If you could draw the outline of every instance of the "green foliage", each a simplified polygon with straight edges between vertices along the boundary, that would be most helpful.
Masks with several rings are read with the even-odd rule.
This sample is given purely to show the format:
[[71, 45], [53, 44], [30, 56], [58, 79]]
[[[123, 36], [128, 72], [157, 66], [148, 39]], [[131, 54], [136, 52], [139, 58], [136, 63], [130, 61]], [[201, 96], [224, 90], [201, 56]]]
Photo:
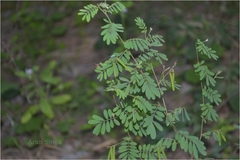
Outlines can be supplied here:
[[139, 28], [139, 29], [143, 30], [140, 32], [145, 33], [147, 32], [147, 28], [143, 20], [144, 19], [142, 19], [139, 17], [138, 16], [135, 20], [136, 24]]
[[144, 73], [141, 78], [140, 83], [139, 81], [139, 86], [143, 87], [142, 88], [142, 92], [145, 93], [145, 94], [148, 99], [153, 99], [154, 101], [156, 97], [160, 98], [163, 93], [161, 89], [157, 88], [157, 84], [154, 81], [149, 75], [148, 73]]
[[[143, 34], [142, 38], [131, 38], [124, 41], [119, 34], [125, 31], [122, 24], [117, 24], [111, 21], [109, 14], [122, 12], [124, 8], [120, 2], [110, 4], [103, 2], [96, 5], [88, 5], [81, 9], [79, 13], [88, 23], [95, 15], [99, 9], [106, 17], [104, 20], [107, 24], [103, 26], [101, 34], [107, 45], [120, 42], [122, 46], [122, 51], [113, 53], [105, 62], [100, 62], [97, 66], [95, 71], [98, 75], [97, 78], [101, 81], [104, 79], [108, 85], [105, 91], [112, 92], [116, 104], [115, 108], [103, 110], [103, 117], [94, 114], [87, 124], [94, 125], [93, 133], [96, 135], [108, 133], [116, 126], [122, 125], [125, 132], [129, 134], [120, 144], [118, 151], [120, 159], [146, 159], [167, 158], [164, 149], [169, 148], [174, 152], [179, 144], [182, 150], [189, 153], [193, 159], [193, 157], [197, 159], [202, 156], [206, 156], [206, 148], [201, 138], [209, 134], [203, 134], [203, 123], [210, 121], [217, 121], [218, 115], [210, 103], [205, 102], [205, 98], [217, 105], [221, 102], [220, 95], [217, 91], [209, 87], [216, 87], [216, 79], [221, 72], [221, 70], [215, 74], [204, 64], [204, 61], [199, 61], [199, 53], [206, 56], [210, 59], [217, 60], [218, 57], [213, 50], [198, 39], [196, 43], [196, 48], [197, 62], [194, 66], [194, 76], [197, 74], [201, 84], [202, 94], [202, 102], [200, 106], [202, 111], [201, 116], [202, 120], [200, 137], [199, 138], [186, 131], [178, 130], [174, 124], [191, 120], [186, 108], [182, 107], [175, 107], [174, 111], [169, 111], [165, 103], [164, 94], [167, 90], [175, 91], [181, 87], [175, 82], [176, 77], [174, 69], [176, 62], [171, 66], [165, 69], [164, 62], [168, 60], [167, 56], [156, 49], [163, 46], [164, 41], [162, 36], [157, 34], [152, 34], [153, 29], [147, 27], [143, 19], [136, 17], [135, 22]], [[171, 127], [175, 132], [174, 138], [170, 138], [162, 137], [156, 145], [145, 144], [137, 146], [129, 133], [133, 133], [135, 136], [148, 137], [152, 139], [156, 139], [159, 132], [163, 132], [165, 127]], [[153, 62], [157, 62], [164, 67], [161, 76], [157, 75], [154, 68], [157, 65]], [[115, 149], [116, 145], [110, 146], [108, 159], [115, 159]], [[140, 54], [134, 57], [133, 52], [137, 51]]]
[[118, 37], [118, 32], [123, 32], [123, 28], [122, 24], [116, 24], [111, 22], [106, 19], [103, 20], [107, 23], [107, 24], [101, 27], [104, 30], [101, 33], [102, 37], [103, 35], [103, 40], [106, 41], [106, 42], [109, 46], [110, 42], [114, 44], [116, 44]]
[[[40, 110], [47, 118], [52, 119], [54, 118], [54, 114], [53, 107], [57, 105], [62, 105], [68, 103], [72, 98], [70, 94], [59, 94], [62, 90], [64, 87], [70, 87], [71, 85], [62, 82], [61, 78], [53, 75], [53, 72], [57, 65], [56, 61], [51, 61], [39, 74], [39, 67], [35, 66], [31, 69], [27, 69], [25, 72], [21, 70], [15, 72], [15, 75], [28, 81], [22, 91], [23, 96], [27, 91], [27, 98], [30, 102], [32, 98], [37, 98], [38, 102], [28, 107], [28, 108], [22, 116], [21, 119], [21, 123], [25, 124], [25, 123], [29, 122]], [[54, 92], [58, 93], [58, 95], [51, 95], [51, 99], [47, 94], [48, 91], [51, 86], [56, 88], [53, 88], [52, 93]], [[42, 84], [44, 85], [39, 85]]]
[[62, 36], [66, 33], [67, 29], [65, 26], [56, 26], [52, 28], [51, 33], [52, 35], [57, 37], [58, 35], [58, 37]]
[[138, 38], [132, 38], [134, 39], [130, 39], [126, 41], [125, 40], [124, 46], [125, 48], [130, 49], [135, 49], [136, 51], [140, 50], [142, 51], [147, 50], [150, 48], [147, 46], [151, 45], [146, 40]]
[[94, 6], [96, 5], [90, 4], [86, 6], [85, 5], [84, 9], [80, 9], [78, 15], [82, 15], [82, 17], [83, 15], [82, 20], [85, 20], [85, 18], [87, 22], [89, 22], [91, 18], [92, 18], [96, 15], [98, 11], [98, 7]]
[[111, 146], [109, 150], [108, 159], [115, 160], [115, 145], [113, 146]]
[[215, 53], [217, 52], [211, 49], [211, 48], [206, 46], [204, 43], [205, 42], [203, 42], [198, 39], [196, 45], [197, 43], [197, 47], [196, 48], [199, 53], [206, 55], [210, 58], [214, 58], [212, 59], [217, 60], [218, 58], [218, 57]]
[[209, 104], [211, 103], [208, 103], [204, 104], [200, 104], [202, 112], [202, 116], [204, 117], [204, 121], [206, 122], [206, 120], [211, 121], [217, 121], [218, 115], [215, 110], [214, 110], [212, 105]]
[[19, 143], [17, 138], [12, 136], [8, 136], [10, 137], [5, 137], [2, 141], [2, 145], [5, 147], [17, 147], [15, 146], [19, 147]]
[[104, 110], [104, 118], [100, 117], [96, 115], [93, 115], [92, 118], [94, 119], [90, 120], [89, 119], [89, 124], [91, 124], [96, 125], [96, 126], [93, 131], [94, 134], [98, 135], [99, 133], [104, 134], [106, 132], [110, 133], [110, 129], [114, 127], [114, 125], [120, 125], [120, 123], [116, 118], [115, 116], [110, 109], [107, 111], [108, 110]]
[[36, 117], [30, 118], [32, 119], [22, 124], [18, 124], [16, 127], [16, 132], [20, 134], [22, 133], [31, 132], [35, 131], [38, 132], [40, 131], [44, 122], [44, 118], [41, 116]]
[[[17, 12], [14, 12], [9, 18], [14, 26], [15, 29], [14, 36], [13, 35], [11, 41], [13, 48], [13, 56], [16, 57], [15, 62], [20, 69], [26, 68], [26, 65], [30, 63], [35, 63], [39, 56], [47, 55], [45, 54], [51, 52], [54, 50], [59, 48], [59, 44], [55, 41], [54, 36], [62, 36], [66, 33], [67, 29], [65, 26], [61, 26], [55, 25], [56, 21], [59, 21], [66, 17], [65, 12], [59, 11], [56, 7], [55, 12], [52, 12], [52, 9], [46, 9], [52, 4], [45, 3], [40, 6], [37, 4], [40, 8], [46, 8], [45, 13], [38, 9], [29, 9], [35, 7], [33, 2], [24, 2], [19, 7]], [[21, 49], [23, 55], [18, 54]], [[25, 7], [27, 3], [30, 6]], [[49, 6], [44, 5], [46, 4]]]
[[[112, 14], [113, 12], [117, 12], [116, 13], [124, 11], [126, 8], [123, 4], [119, 2], [116, 2], [112, 4], [108, 7], [107, 6], [108, 12]], [[106, 3], [105, 3], [106, 5], [108, 4]]]
[[175, 123], [180, 121], [180, 117], [179, 117], [180, 115], [182, 120], [184, 123], [185, 119], [189, 121], [190, 121], [190, 118], [185, 108], [177, 108], [175, 109], [170, 113], [168, 113], [168, 118], [166, 120], [166, 125], [169, 126], [171, 124], [175, 124]]
[[200, 80], [203, 80], [205, 77], [206, 83], [207, 87], [208, 86], [211, 84], [213, 86], [215, 86], [216, 82], [213, 76], [214, 76], [214, 73], [209, 70], [207, 66], [204, 65], [204, 61], [203, 61], [199, 63], [198, 62], [195, 66], [194, 64], [194, 68], [196, 68], [195, 72], [199, 73], [200, 77]]
[[98, 79], [101, 81], [104, 77], [105, 81], [108, 77], [111, 77], [114, 73], [114, 77], [116, 77], [123, 71], [123, 67], [124, 68], [129, 71], [130, 69], [129, 62], [131, 53], [129, 51], [125, 51], [121, 53], [113, 53], [113, 54], [110, 59], [105, 61], [104, 63], [100, 63], [97, 67], [95, 71], [96, 72], [99, 74], [97, 78]]
[[136, 142], [132, 142], [129, 138], [125, 138], [125, 139], [121, 144], [121, 145], [118, 150], [119, 154], [120, 152], [119, 159], [137, 159], [138, 155], [139, 156], [137, 148], [137, 144]]
[[70, 121], [68, 120], [64, 120], [66, 121], [61, 121], [57, 123], [56, 128], [63, 133], [68, 133], [70, 129]]
[[40, 99], [39, 107], [41, 111], [47, 118], [52, 119], [53, 119], [54, 115], [52, 108], [52, 107], [49, 102], [45, 99]]
[[221, 97], [220, 93], [219, 95], [217, 90], [214, 90], [210, 88], [207, 88], [206, 85], [203, 89], [203, 94], [202, 92], [203, 96], [204, 96], [210, 100], [210, 102], [213, 102], [217, 105], [219, 105], [220, 101], [221, 103], [221, 98], [219, 97]]
[[39, 110], [39, 106], [35, 105], [34, 106], [30, 106], [21, 118], [21, 123], [23, 123], [23, 124], [28, 122], [37, 112]]
[[195, 76], [196, 74], [194, 69], [190, 69], [192, 70], [187, 70], [184, 75], [184, 77], [186, 81], [191, 83], [194, 84], [199, 84], [200, 80], [199, 81], [199, 77]]
[[157, 149], [154, 145], [147, 144], [149, 145], [143, 144], [145, 145], [139, 145], [138, 148], [138, 154], [139, 152], [138, 158], [145, 159], [156, 159], [156, 155]]
[[72, 99], [71, 95], [67, 94], [61, 94], [63, 95], [58, 95], [51, 98], [50, 100], [52, 104], [59, 105], [64, 104], [68, 102]]
[[226, 141], [226, 139], [222, 131], [220, 130], [217, 130], [213, 131], [207, 131], [207, 132], [203, 134], [204, 138], [209, 139], [211, 134], [215, 140], [219, 142], [219, 146], [221, 146], [221, 144], [222, 140]]
[[16, 83], [12, 83], [7, 81], [3, 79], [1, 81], [1, 97], [3, 100], [12, 98], [18, 94], [19, 94], [19, 85]]
[[206, 155], [206, 147], [205, 147], [203, 142], [201, 140], [200, 141], [198, 137], [189, 135], [190, 134], [186, 131], [179, 131], [175, 136], [175, 138], [178, 142], [180, 144], [180, 148], [184, 150], [184, 151], [194, 155], [194, 158], [198, 159], [199, 157], [198, 151], [199, 152], [203, 155]]

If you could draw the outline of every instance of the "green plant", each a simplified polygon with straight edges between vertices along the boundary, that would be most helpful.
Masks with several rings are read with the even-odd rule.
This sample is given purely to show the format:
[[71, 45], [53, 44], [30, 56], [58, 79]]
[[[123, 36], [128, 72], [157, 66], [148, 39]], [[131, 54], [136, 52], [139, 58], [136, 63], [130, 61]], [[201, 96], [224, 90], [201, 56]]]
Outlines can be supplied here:
[[62, 91], [66, 88], [72, 85], [68, 82], [63, 83], [60, 77], [55, 76], [53, 75], [53, 71], [56, 67], [57, 64], [56, 61], [51, 61], [39, 74], [39, 67], [35, 66], [31, 69], [26, 69], [26, 71], [25, 72], [21, 70], [15, 71], [15, 75], [19, 77], [19, 78], [23, 78], [27, 80], [27, 82], [22, 89], [22, 94], [26, 96], [29, 103], [32, 104], [21, 117], [21, 121], [23, 124], [26, 123], [31, 120], [32, 117], [39, 111], [41, 111], [47, 118], [52, 119], [54, 118], [53, 106], [56, 105], [61, 105], [66, 103], [70, 101], [71, 99], [71, 95], [69, 94], [61, 94], [53, 96], [54, 93], [58, 93]]
[[[25, 69], [25, 71], [22, 70], [18, 70], [13, 73], [21, 80], [21, 87], [19, 87], [20, 91], [22, 97], [26, 98], [27, 101], [23, 101], [22, 105], [18, 104], [16, 107], [10, 102], [6, 100], [3, 103], [6, 110], [5, 114], [11, 120], [12, 126], [12, 130], [17, 134], [29, 133], [31, 135], [25, 140], [24, 144], [26, 147], [31, 148], [41, 144], [49, 139], [60, 139], [55, 137], [53, 138], [50, 136], [48, 131], [52, 128], [52, 121], [50, 120], [58, 119], [60, 114], [62, 114], [61, 110], [64, 110], [68, 104], [72, 99], [72, 95], [65, 92], [72, 86], [72, 82], [68, 81], [64, 83], [61, 78], [54, 75], [54, 71], [56, 70], [57, 66], [57, 61], [50, 61], [46, 67], [41, 68], [36, 65], [31, 68]], [[68, 133], [71, 123], [69, 119], [63, 119], [55, 125], [56, 129], [63, 133]], [[14, 145], [18, 147], [20, 146], [18, 143], [17, 138], [13, 139], [11, 137], [4, 137], [8, 138], [4, 144], [5, 147], [10, 147]], [[14, 112], [14, 118], [11, 118], [11, 112]], [[35, 141], [32, 143], [30, 142]]]
[[[19, 9], [11, 15], [11, 22], [13, 23], [15, 30], [14, 35], [12, 38], [12, 42], [14, 47], [15, 59], [15, 63], [22, 69], [27, 67], [26, 64], [32, 64], [36, 63], [40, 56], [45, 55], [43, 56], [48, 57], [47, 53], [48, 53], [60, 48], [62, 44], [56, 42], [54, 37], [62, 36], [66, 33], [67, 29], [65, 26], [59, 26], [56, 22], [61, 20], [66, 17], [65, 13], [57, 11], [52, 13], [52, 12], [49, 6], [54, 5], [53, 3], [41, 4], [33, 2], [24, 2], [20, 4], [16, 4], [17, 6], [19, 5]], [[39, 9], [39, 5], [47, 11], [43, 12]], [[21, 51], [21, 54], [17, 56], [15, 55], [19, 54], [19, 51]], [[28, 63], [24, 62], [27, 60]]]
[[[82, 16], [82, 20], [86, 20], [88, 22], [97, 14], [99, 10], [107, 17], [103, 19], [106, 24], [101, 27], [102, 31], [101, 34], [107, 45], [119, 43], [125, 49], [120, 52], [115, 52], [105, 61], [98, 64], [96, 69], [97, 77], [100, 81], [105, 80], [108, 86], [105, 91], [113, 93], [113, 97], [117, 107], [103, 110], [103, 117], [94, 114], [88, 123], [96, 126], [92, 132], [96, 135], [108, 133], [116, 126], [122, 125], [128, 136], [119, 143], [118, 152], [120, 159], [146, 159], [167, 158], [165, 151], [168, 147], [174, 152], [178, 146], [186, 152], [188, 152], [191, 158], [197, 159], [206, 155], [206, 146], [202, 140], [203, 137], [207, 139], [212, 135], [217, 142], [221, 145], [222, 140], [226, 141], [225, 137], [221, 130], [208, 131], [204, 132], [204, 123], [211, 121], [217, 121], [218, 115], [212, 106], [221, 102], [221, 95], [214, 88], [216, 84], [216, 79], [223, 77], [219, 77], [220, 71], [215, 74], [209, 70], [204, 61], [199, 61], [200, 54], [209, 59], [217, 60], [218, 57], [213, 50], [205, 45], [205, 41], [197, 40], [196, 45], [196, 57], [197, 62], [194, 66], [196, 75], [200, 81], [202, 100], [200, 106], [202, 111], [201, 116], [201, 128], [199, 137], [192, 135], [187, 131], [179, 130], [176, 125], [178, 123], [183, 123], [191, 120], [186, 108], [178, 107], [172, 111], [167, 108], [164, 97], [164, 93], [168, 90], [174, 91], [179, 89], [180, 85], [176, 83], [174, 69], [177, 64], [176, 62], [171, 66], [166, 68], [163, 63], [168, 60], [166, 55], [160, 52], [155, 48], [163, 46], [164, 41], [162, 36], [157, 34], [153, 34], [153, 29], [147, 27], [143, 19], [137, 17], [135, 21], [140, 30], [143, 35], [140, 37], [124, 40], [121, 35], [125, 31], [122, 24], [111, 22], [110, 14], [122, 12], [125, 10], [125, 6], [118, 1], [110, 5], [106, 1], [98, 4], [90, 4], [81, 9], [78, 14]], [[149, 137], [154, 140], [159, 132], [164, 130], [165, 126], [173, 129], [176, 134], [172, 137], [161, 137], [156, 144], [148, 144], [138, 145], [132, 137], [131, 133], [136, 136], [145, 137]], [[115, 159], [116, 153], [115, 151], [118, 144], [113, 144], [109, 150], [108, 159]], [[161, 75], [157, 75], [154, 69], [156, 60], [163, 68]], [[132, 54], [136, 51], [140, 53], [137, 57]]]

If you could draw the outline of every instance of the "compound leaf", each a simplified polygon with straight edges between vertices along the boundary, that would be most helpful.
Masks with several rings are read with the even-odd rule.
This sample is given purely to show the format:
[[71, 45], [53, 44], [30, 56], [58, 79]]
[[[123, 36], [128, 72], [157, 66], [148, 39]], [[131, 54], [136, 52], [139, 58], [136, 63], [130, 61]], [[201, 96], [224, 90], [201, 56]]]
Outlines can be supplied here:
[[213, 58], [215, 60], [219, 59], [218, 58], [218, 57], [215, 53], [217, 52], [213, 50], [205, 45], [203, 41], [202, 43], [202, 41], [198, 39], [196, 43], [197, 43], [197, 48], [196, 48], [199, 53], [200, 51], [200, 53], [208, 56], [209, 58]]
[[82, 15], [82, 17], [83, 15], [82, 20], [85, 20], [85, 18], [88, 23], [92, 17], [93, 19], [96, 14], [97, 14], [98, 10], [98, 7], [96, 5], [90, 4], [86, 6], [84, 6], [84, 9], [80, 9], [78, 15]]
[[210, 88], [208, 88], [205, 86], [203, 90], [203, 94], [202, 92], [203, 96], [204, 96], [210, 100], [210, 102], [214, 102], [216, 105], [220, 105], [218, 104], [222, 101], [220, 97], [221, 97], [220, 93], [219, 95], [217, 90], [214, 90]]
[[148, 45], [149, 47], [149, 42], [143, 39], [137, 38], [132, 38], [134, 39], [130, 39], [124, 42], [124, 47], [127, 49], [133, 49], [137, 51], [139, 50], [144, 51], [144, 50], [148, 50], [149, 49]]
[[115, 12], [118, 13], [119, 11], [122, 12], [125, 10], [126, 10], [126, 8], [123, 4], [119, 2], [114, 2], [116, 3], [111, 4], [108, 9], [109, 12], [111, 13]]
[[100, 28], [104, 29], [103, 30], [101, 33], [101, 34], [103, 37], [103, 41], [107, 41], [106, 42], [108, 46], [110, 43], [116, 44], [118, 37], [118, 32], [123, 32], [123, 28], [124, 29], [122, 25], [123, 24], [116, 24], [105, 19], [104, 21], [108, 23]]
[[142, 33], [146, 33], [147, 32], [147, 28], [143, 20], [144, 19], [139, 18], [141, 17], [136, 17], [135, 21], [137, 26], [140, 27], [138, 28], [142, 30]]

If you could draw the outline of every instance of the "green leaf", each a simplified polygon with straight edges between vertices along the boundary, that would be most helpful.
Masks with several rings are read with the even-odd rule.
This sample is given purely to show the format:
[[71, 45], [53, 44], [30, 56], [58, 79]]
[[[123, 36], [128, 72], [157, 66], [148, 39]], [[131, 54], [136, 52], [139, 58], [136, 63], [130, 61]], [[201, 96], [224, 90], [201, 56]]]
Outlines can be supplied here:
[[26, 73], [23, 71], [22, 71], [18, 70], [20, 71], [15, 71], [14, 74], [19, 77], [22, 78], [27, 78], [28, 77]]
[[146, 33], [147, 32], [147, 28], [143, 20], [144, 19], [139, 18], [141, 17], [136, 17], [135, 21], [137, 26], [140, 27], [138, 28], [142, 30], [142, 33]]
[[185, 108], [183, 108], [184, 114], [187, 120], [190, 121], [190, 118]]
[[192, 147], [194, 157], [197, 159], [198, 159], [198, 152], [196, 146], [197, 145], [193, 145], [193, 149]]
[[156, 130], [152, 122], [147, 128], [147, 133], [151, 135], [149, 136], [153, 139], [157, 138], [156, 137]]
[[137, 51], [140, 49], [142, 51], [147, 50], [149, 49], [148, 45], [149, 47], [149, 42], [143, 39], [137, 38], [132, 38], [134, 39], [130, 39], [124, 42], [124, 47], [127, 49], [133, 49]]
[[28, 112], [26, 112], [21, 118], [21, 123], [23, 123], [23, 124], [28, 122], [32, 117], [32, 114]]
[[125, 139], [121, 144], [121, 145], [118, 150], [119, 154], [119, 158], [122, 159], [138, 159], [136, 158], [140, 155], [138, 155], [138, 151], [136, 145], [138, 145], [134, 142], [131, 142], [127, 139]]
[[220, 134], [222, 139], [226, 142], [226, 139], [223, 133], [221, 132]]
[[64, 133], [68, 133], [70, 129], [70, 122], [67, 120], [63, 120], [65, 121], [61, 121], [57, 123], [56, 127], [60, 132]]
[[106, 130], [109, 134], [110, 130], [111, 126], [110, 127], [110, 122], [108, 120], [106, 123]]
[[146, 94], [144, 95], [146, 95], [148, 99], [152, 99], [155, 100], [155, 97], [159, 97], [159, 99], [161, 95], [156, 83], [154, 81], [149, 75], [148, 73], [144, 73], [143, 75], [143, 79], [142, 92]]
[[203, 42], [198, 39], [196, 43], [197, 44], [197, 48], [196, 48], [199, 53], [200, 51], [200, 53], [208, 56], [209, 58], [213, 58], [215, 60], [219, 59], [218, 58], [218, 57], [215, 53], [217, 52], [213, 50], [205, 45], [204, 42]]
[[61, 80], [61, 78], [59, 77], [53, 77], [53, 71], [52, 71], [56, 66], [57, 65], [56, 61], [51, 61], [48, 65], [48, 66], [44, 68], [40, 74], [40, 77], [41, 81], [42, 81], [46, 83], [48, 83], [54, 85], [58, 84]]
[[104, 110], [103, 113], [105, 118], [108, 119], [108, 115], [107, 110]]
[[38, 116], [36, 117], [32, 117], [32, 119], [30, 119], [27, 123], [23, 124], [18, 124], [16, 127], [16, 133], [20, 134], [24, 133], [33, 132], [39, 132], [42, 128], [42, 127], [44, 120], [43, 116]]
[[151, 44], [149, 45], [151, 46], [156, 47], [160, 47], [164, 44], [161, 44], [166, 41], [163, 40], [163, 36], [159, 35], [152, 35], [152, 37], [149, 33], [149, 39], [148, 39]]
[[172, 151], [175, 151], [177, 146], [177, 144], [178, 143], [174, 142], [172, 144]]
[[82, 20], [85, 20], [85, 18], [88, 23], [92, 17], [93, 19], [96, 14], [97, 14], [98, 10], [98, 7], [92, 4], [88, 4], [90, 5], [84, 6], [84, 9], [80, 9], [78, 15], [82, 15], [82, 17], [83, 15]]
[[152, 111], [152, 107], [153, 108], [151, 104], [145, 99], [141, 96], [136, 96], [133, 100], [134, 104], [141, 110], [143, 110], [146, 114], [148, 109], [149, 112], [150, 111]]
[[28, 122], [32, 117], [35, 113], [36, 114], [39, 109], [39, 106], [35, 105], [31, 106], [30, 106], [23, 116], [21, 118], [21, 123], [23, 123], [23, 124]]
[[99, 120], [91, 119], [93, 120], [89, 120], [88, 123], [89, 124], [93, 124], [94, 125], [100, 123], [100, 121]]
[[39, 105], [39, 107], [42, 113], [48, 117], [49, 119], [53, 119], [54, 115], [53, 110], [52, 112], [52, 107], [49, 102], [45, 99], [41, 99]]
[[123, 28], [124, 29], [122, 25], [123, 24], [117, 24], [110, 22], [107, 20], [104, 21], [108, 23], [100, 28], [104, 29], [101, 33], [101, 34], [103, 37], [103, 41], [107, 41], [106, 42], [108, 46], [110, 43], [116, 44], [118, 37], [118, 32], [123, 32]]
[[123, 12], [126, 8], [123, 4], [119, 2], [116, 2], [112, 4], [108, 7], [108, 11], [111, 13], [115, 12], [117, 13], [120, 12], [118, 11]]
[[59, 105], [64, 104], [68, 102], [72, 99], [71, 95], [67, 94], [61, 94], [63, 95], [58, 95], [51, 98], [50, 101], [52, 104]]
[[210, 71], [206, 65], [202, 65], [204, 64], [203, 60], [200, 64], [199, 62], [193, 66], [195, 67], [193, 68], [197, 68], [195, 70], [195, 72], [199, 73], [200, 79], [201, 80], [203, 80], [205, 77], [206, 83], [207, 87], [208, 86], [211, 84], [213, 86], [215, 86], [216, 82], [214, 78], [214, 73]]
[[36, 114], [39, 109], [39, 106], [37, 105], [32, 105], [34, 106], [30, 106], [28, 110], [26, 111], [29, 112], [33, 115]]
[[175, 139], [180, 143], [181, 150], [182, 148], [185, 152], [189, 152], [189, 153], [194, 155], [194, 159], [195, 157], [197, 160], [198, 156], [199, 158], [198, 151], [203, 155], [205, 156], [206, 154], [206, 147], [205, 147], [203, 142], [197, 137], [189, 135], [189, 133], [185, 131], [177, 131], [179, 132], [175, 135]]
[[114, 123], [118, 126], [120, 125], [120, 122], [116, 119], [114, 119]]
[[2, 140], [2, 145], [5, 147], [16, 147], [14, 146], [20, 147], [19, 143], [17, 138], [12, 136], [7, 136], [9, 137], [4, 137]]
[[93, 133], [93, 134], [98, 135], [100, 133], [101, 127], [101, 123], [100, 123], [94, 128]]
[[218, 115], [215, 110], [214, 110], [212, 105], [209, 104], [211, 103], [208, 103], [204, 104], [199, 105], [201, 106], [202, 114], [202, 115], [206, 120], [213, 121], [217, 121]]
[[158, 123], [155, 121], [153, 121], [153, 123], [159, 131], [163, 131], [163, 127]]
[[220, 141], [220, 140], [217, 133], [216, 132], [212, 132], [213, 134], [213, 136], [216, 141]]
[[97, 115], [93, 115], [92, 118], [100, 121], [104, 121], [105, 120], [101, 117]]
[[210, 100], [210, 102], [214, 102], [216, 105], [220, 105], [219, 104], [222, 100], [221, 99], [221, 95], [217, 93], [219, 92], [216, 90], [210, 89], [212, 88], [206, 88], [208, 87], [204, 86], [203, 93], [202, 92], [203, 96], [204, 96]]

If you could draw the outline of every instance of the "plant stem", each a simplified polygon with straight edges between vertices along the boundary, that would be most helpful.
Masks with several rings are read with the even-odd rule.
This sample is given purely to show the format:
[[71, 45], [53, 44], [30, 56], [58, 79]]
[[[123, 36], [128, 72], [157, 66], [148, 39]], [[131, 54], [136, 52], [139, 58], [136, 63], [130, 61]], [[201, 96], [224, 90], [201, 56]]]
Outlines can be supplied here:
[[133, 141], [128, 131], [127, 130], [128, 135], [131, 140], [132, 141]]
[[202, 117], [201, 125], [200, 138], [199, 138], [201, 141], [203, 129], [203, 122], [204, 122]]
[[177, 129], [168, 116], [168, 114], [165, 102], [164, 98], [162, 98], [163, 104], [165, 108], [166, 114], [165, 112], [166, 116], [166, 117], [171, 124], [171, 125], [176, 133], [179, 131]]
[[[201, 141], [203, 130], [203, 125], [204, 121], [202, 116], [201, 119], [202, 117], [201, 126], [199, 138]], [[198, 53], [197, 49], [197, 45], [195, 44], [196, 51], [197, 63], [199, 63]], [[205, 102], [205, 100], [203, 95], [202, 93], [202, 104], [206, 103]], [[203, 91], [204, 91], [202, 82], [200, 83], [202, 92], [203, 94]]]
[[[107, 13], [103, 10], [102, 10], [100, 6], [98, 6], [98, 7], [107, 18], [110, 23], [112, 24], [113, 23]], [[118, 36], [121, 42], [124, 44], [124, 42], [120, 35], [118, 33]]]

